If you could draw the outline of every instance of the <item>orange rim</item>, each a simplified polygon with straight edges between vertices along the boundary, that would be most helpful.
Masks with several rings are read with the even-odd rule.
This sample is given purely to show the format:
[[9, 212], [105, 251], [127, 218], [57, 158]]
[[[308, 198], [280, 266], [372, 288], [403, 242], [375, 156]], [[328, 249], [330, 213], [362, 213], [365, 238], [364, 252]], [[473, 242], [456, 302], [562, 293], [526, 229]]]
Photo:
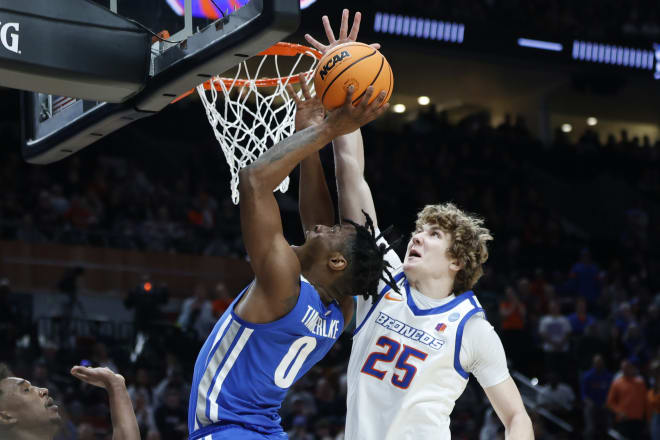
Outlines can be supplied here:
[[[321, 52], [313, 48], [295, 43], [279, 42], [258, 54], [258, 56], [276, 55], [283, 56], [296, 56], [301, 54], [311, 56], [320, 59], [322, 56]], [[229, 78], [218, 78], [227, 87], [243, 87], [248, 85], [253, 82], [256, 87], [271, 87], [275, 86], [279, 83], [286, 82], [293, 84], [299, 83], [299, 74], [294, 75], [275, 78], [264, 78], [256, 80], [252, 80]], [[203, 83], [205, 90], [211, 90], [212, 87], [221, 92], [221, 87], [212, 80], [208, 80]], [[194, 93], [195, 89], [192, 89], [174, 99], [171, 103], [172, 104]]]

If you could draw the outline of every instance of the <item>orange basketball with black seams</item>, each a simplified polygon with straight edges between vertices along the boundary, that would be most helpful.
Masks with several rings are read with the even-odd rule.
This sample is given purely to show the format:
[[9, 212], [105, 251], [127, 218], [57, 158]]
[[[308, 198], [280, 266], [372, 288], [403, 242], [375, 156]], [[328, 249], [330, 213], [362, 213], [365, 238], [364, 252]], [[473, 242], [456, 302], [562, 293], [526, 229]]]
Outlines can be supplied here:
[[314, 80], [315, 90], [325, 108], [331, 110], [340, 106], [345, 102], [348, 87], [353, 85], [355, 89], [353, 96], [353, 105], [358, 104], [369, 86], [374, 86], [374, 92], [370, 101], [374, 100], [381, 91], [385, 90], [387, 94], [383, 104], [389, 101], [393, 88], [393, 76], [391, 68], [384, 56], [377, 50], [363, 43], [349, 42], [335, 47], [322, 57], [316, 69]]

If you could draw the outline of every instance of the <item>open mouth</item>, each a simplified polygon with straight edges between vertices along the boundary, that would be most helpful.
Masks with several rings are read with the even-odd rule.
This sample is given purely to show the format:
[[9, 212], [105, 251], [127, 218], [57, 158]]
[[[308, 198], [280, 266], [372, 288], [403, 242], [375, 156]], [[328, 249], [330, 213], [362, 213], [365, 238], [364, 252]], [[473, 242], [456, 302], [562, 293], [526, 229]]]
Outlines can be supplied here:
[[58, 407], [55, 402], [53, 398], [49, 397], [46, 403], [45, 407], [49, 409], [53, 409], [51, 408], [57, 409]]
[[420, 258], [421, 256], [421, 254], [417, 251], [415, 249], [411, 249], [409, 253], [409, 257], [415, 257]]

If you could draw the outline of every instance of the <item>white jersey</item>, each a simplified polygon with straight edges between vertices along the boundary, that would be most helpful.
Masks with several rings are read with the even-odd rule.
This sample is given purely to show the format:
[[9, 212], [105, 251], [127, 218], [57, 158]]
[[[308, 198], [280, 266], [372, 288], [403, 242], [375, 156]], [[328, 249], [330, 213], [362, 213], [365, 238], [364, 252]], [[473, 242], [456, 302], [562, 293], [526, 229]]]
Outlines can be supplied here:
[[485, 319], [485, 315], [475, 295], [470, 291], [449, 299], [440, 306], [421, 309], [414, 299], [414, 295], [422, 295], [409, 286], [397, 255], [391, 250], [387, 258], [396, 269], [395, 278], [401, 294], [397, 293], [382, 283], [378, 300], [372, 305], [370, 300], [359, 300], [356, 316], [356, 327], [348, 370], [347, 418], [345, 432], [345, 440], [363, 440], [450, 439], [449, 418], [455, 403], [467, 385], [469, 374], [464, 368], [467, 357], [461, 350], [466, 325], [472, 316], [482, 322], [475, 326], [471, 323], [473, 339], [486, 335], [488, 343], [495, 346], [495, 362], [472, 362], [480, 356], [470, 356], [470, 365], [484, 373], [477, 376], [482, 386], [487, 387], [505, 380], [509, 375], [501, 342]]

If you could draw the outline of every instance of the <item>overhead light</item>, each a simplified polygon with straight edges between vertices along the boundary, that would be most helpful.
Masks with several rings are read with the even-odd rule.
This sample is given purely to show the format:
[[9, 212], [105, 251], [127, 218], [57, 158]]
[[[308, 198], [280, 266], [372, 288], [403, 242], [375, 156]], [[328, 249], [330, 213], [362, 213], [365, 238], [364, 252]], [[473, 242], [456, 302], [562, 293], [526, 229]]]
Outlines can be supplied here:
[[573, 60], [614, 65], [640, 69], [653, 70], [657, 55], [654, 51], [636, 48], [605, 44], [595, 42], [575, 40], [573, 43], [572, 56]]
[[427, 96], [419, 96], [417, 100], [418, 104], [424, 106], [429, 104], [430, 102], [430, 98]]
[[561, 126], [561, 128], [562, 132], [566, 133], [570, 133], [571, 132], [573, 128], [572, 128], [571, 124], [566, 123]]
[[422, 17], [403, 16], [400, 14], [393, 14], [382, 12], [376, 12], [374, 18], [374, 31], [388, 34], [435, 40], [460, 44], [464, 41], [466, 26], [462, 23], [440, 21]]
[[395, 113], [404, 113], [406, 110], [406, 106], [403, 104], [395, 104], [392, 109]]
[[598, 121], [596, 117], [588, 117], [587, 120], [587, 125], [590, 126], [594, 126], [598, 124]]
[[554, 42], [538, 40], [529, 39], [525, 38], [518, 38], [518, 45], [522, 47], [533, 48], [544, 50], [559, 52], [563, 50], [562, 44]]

